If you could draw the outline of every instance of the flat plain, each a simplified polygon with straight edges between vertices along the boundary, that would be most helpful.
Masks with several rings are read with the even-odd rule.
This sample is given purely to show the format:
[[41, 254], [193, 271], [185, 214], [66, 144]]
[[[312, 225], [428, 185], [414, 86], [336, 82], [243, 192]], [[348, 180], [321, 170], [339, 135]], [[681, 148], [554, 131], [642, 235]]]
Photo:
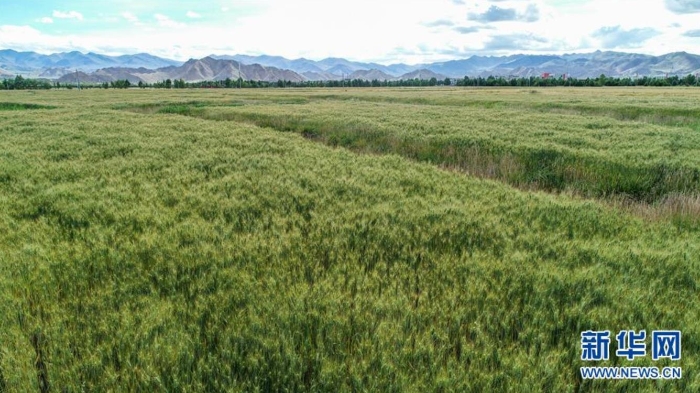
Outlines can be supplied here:
[[[0, 91], [0, 391], [262, 391], [396, 392], [527, 391], [699, 391], [700, 224], [700, 88], [493, 89], [455, 88], [386, 89], [279, 89]], [[580, 360], [582, 330], [682, 330], [682, 360], [617, 359], [593, 363]], [[580, 366], [682, 366], [681, 381], [582, 381]]]

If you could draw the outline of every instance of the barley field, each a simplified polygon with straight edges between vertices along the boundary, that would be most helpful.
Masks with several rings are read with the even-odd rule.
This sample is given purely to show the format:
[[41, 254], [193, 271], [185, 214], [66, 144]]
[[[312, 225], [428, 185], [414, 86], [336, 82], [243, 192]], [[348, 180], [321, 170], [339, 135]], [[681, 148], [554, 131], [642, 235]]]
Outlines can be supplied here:
[[[700, 297], [700, 89], [682, 88], [502, 89], [418, 88], [410, 89], [93, 90], [0, 92], [0, 392], [541, 392], [700, 392]], [[652, 362], [651, 355], [631, 361], [614, 356], [614, 338], [610, 360], [593, 363], [580, 360], [582, 330], [682, 330], [682, 360]], [[578, 368], [589, 365], [683, 367], [682, 380], [584, 381]]]

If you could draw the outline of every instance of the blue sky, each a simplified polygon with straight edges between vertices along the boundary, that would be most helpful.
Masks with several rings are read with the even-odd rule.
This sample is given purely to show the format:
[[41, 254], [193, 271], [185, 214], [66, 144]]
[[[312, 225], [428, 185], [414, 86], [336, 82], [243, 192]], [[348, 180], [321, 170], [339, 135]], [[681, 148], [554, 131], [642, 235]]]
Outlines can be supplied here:
[[179, 60], [202, 57], [211, 54], [263, 54], [320, 59], [330, 56], [385, 63], [398, 62], [416, 63], [467, 57], [474, 55], [504, 55], [516, 53], [557, 53], [588, 52], [600, 49], [655, 54], [683, 51], [700, 54], [700, 0], [407, 0], [399, 1], [355, 0], [351, 2], [335, 0], [219, 0], [209, 1], [119, 0], [107, 1], [1, 0], [0, 5], [0, 49], [31, 50], [43, 53], [77, 50], [104, 53], [112, 55], [145, 52]]

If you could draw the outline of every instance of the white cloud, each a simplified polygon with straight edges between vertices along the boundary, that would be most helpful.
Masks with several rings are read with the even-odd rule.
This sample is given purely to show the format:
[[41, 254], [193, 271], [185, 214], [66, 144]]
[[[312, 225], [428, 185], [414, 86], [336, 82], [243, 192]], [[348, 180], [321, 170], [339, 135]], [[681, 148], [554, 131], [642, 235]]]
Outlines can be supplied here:
[[668, 9], [674, 12], [679, 14], [700, 13], [700, 2], [696, 0], [665, 0], [665, 3]]
[[224, 7], [221, 7], [221, 11], [223, 12], [227, 12], [231, 9], [230, 8], [226, 6], [222, 6]]
[[139, 23], [139, 18], [133, 14], [129, 12], [123, 12], [121, 15], [123, 18], [132, 23]]
[[64, 37], [53, 36], [44, 34], [38, 30], [30, 26], [2, 25], [0, 28], [0, 47], [7, 48], [12, 48], [16, 50], [33, 51], [44, 53], [51, 53], [61, 51], [73, 50], [74, 49]]
[[189, 18], [196, 19], [201, 18], [201, 15], [197, 13], [192, 11], [188, 11], [186, 14], [187, 17]]
[[161, 14], [155, 14], [154, 17], [158, 23], [158, 25], [162, 27], [177, 28], [182, 28], [186, 26], [186, 24], [172, 20], [171, 18], [165, 15]]
[[63, 19], [76, 19], [81, 21], [84, 19], [82, 14], [76, 11], [66, 11], [68, 12], [54, 10], [53, 12], [53, 16], [54, 18]]
[[657, 30], [649, 28], [638, 28], [627, 30], [621, 29], [620, 26], [606, 26], [593, 33], [592, 36], [600, 40], [603, 48], [607, 49], [622, 48], [637, 48], [642, 46], [644, 42], [660, 34]]
[[39, 20], [40, 22], [45, 24], [49, 24], [53, 23], [53, 19], [49, 17], [44, 17]]

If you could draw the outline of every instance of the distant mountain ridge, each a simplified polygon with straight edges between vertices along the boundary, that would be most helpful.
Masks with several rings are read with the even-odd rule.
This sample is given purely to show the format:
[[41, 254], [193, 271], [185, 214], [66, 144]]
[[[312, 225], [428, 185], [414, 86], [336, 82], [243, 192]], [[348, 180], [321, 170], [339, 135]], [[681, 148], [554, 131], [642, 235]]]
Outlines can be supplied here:
[[[509, 76], [520, 77], [535, 76], [547, 73], [554, 75], [566, 74], [578, 78], [596, 77], [602, 74], [613, 77], [654, 76], [700, 74], [700, 56], [684, 52], [677, 52], [659, 56], [618, 52], [597, 52], [579, 54], [547, 55], [474, 56], [464, 59], [413, 65], [399, 63], [388, 65], [352, 61], [341, 58], [328, 58], [317, 61], [303, 58], [289, 59], [280, 56], [216, 55], [180, 62], [143, 53], [132, 55], [110, 56], [93, 53], [70, 52], [44, 55], [33, 52], [19, 52], [12, 50], [0, 50], [0, 77], [10, 77], [18, 74], [49, 79], [68, 80], [76, 78], [76, 71], [82, 72], [90, 79], [105, 81], [128, 79], [133, 82], [143, 81], [150, 83], [167, 79], [182, 79], [188, 81], [236, 79], [240, 76], [246, 79], [272, 81], [280, 79], [294, 81], [310, 81], [347, 79], [386, 80], [425, 78], [461, 78], [465, 76]], [[240, 64], [241, 74], [237, 73]]]
[[133, 83], [143, 82], [152, 83], [163, 81], [167, 79], [176, 80], [181, 79], [188, 82], [211, 81], [217, 81], [229, 79], [236, 80], [240, 77], [245, 80], [256, 80], [272, 82], [283, 80], [299, 82], [307, 79], [294, 71], [280, 69], [273, 67], [266, 67], [258, 64], [246, 65], [233, 60], [220, 60], [207, 57], [203, 59], [191, 59], [179, 66], [170, 66], [152, 70], [144, 68], [134, 68], [116, 67], [100, 69], [91, 73], [80, 72], [67, 74], [59, 78], [59, 82], [73, 83], [78, 80], [90, 83], [100, 83], [126, 79]]
[[262, 65], [288, 69], [303, 74], [311, 71], [312, 81], [319, 74], [332, 74], [338, 78], [347, 77], [354, 72], [376, 70], [398, 79], [409, 73], [422, 69], [452, 78], [461, 78], [465, 76], [512, 76], [523, 77], [540, 75], [545, 72], [555, 75], [565, 74], [578, 78], [597, 77], [602, 74], [613, 77], [636, 76], [662, 76], [667, 74], [682, 75], [700, 73], [700, 56], [683, 52], [670, 53], [662, 56], [655, 56], [632, 53], [595, 51], [591, 53], [578, 54], [548, 55], [474, 56], [464, 59], [413, 65], [401, 64], [384, 65], [373, 63], [355, 62], [340, 58], [329, 58], [318, 61], [303, 59], [292, 60], [277, 56], [211, 56], [215, 58], [228, 58], [238, 60], [245, 64], [257, 63]]
[[347, 76], [356, 71], [364, 71], [377, 70], [392, 76], [397, 76], [416, 69], [416, 66], [412, 66], [404, 64], [396, 64], [388, 66], [376, 63], [355, 62], [341, 58], [328, 58], [318, 61], [311, 60], [303, 58], [292, 60], [277, 56], [269, 56], [265, 55], [259, 56], [238, 55], [230, 56], [223, 56], [211, 55], [210, 57], [221, 59], [227, 59], [240, 61], [245, 64], [258, 64], [292, 70], [299, 73], [312, 72], [321, 73], [326, 72], [340, 77]]
[[20, 52], [9, 49], [0, 51], [0, 68], [19, 74], [39, 73], [48, 69], [69, 69], [89, 72], [108, 67], [124, 67], [137, 68], [142, 67], [152, 69], [170, 66], [179, 66], [181, 62], [162, 58], [145, 53], [131, 55], [111, 56], [92, 53], [84, 54], [76, 51], [44, 55], [33, 52]]
[[384, 72], [380, 70], [374, 69], [370, 70], [357, 70], [353, 72], [346, 77], [349, 79], [373, 80], [384, 81], [393, 80], [397, 78]]
[[428, 69], [419, 69], [402, 75], [400, 79], [409, 80], [407, 79], [412, 79], [429, 80], [433, 78], [439, 80], [443, 80], [448, 77], [444, 76], [446, 75], [439, 74]]

